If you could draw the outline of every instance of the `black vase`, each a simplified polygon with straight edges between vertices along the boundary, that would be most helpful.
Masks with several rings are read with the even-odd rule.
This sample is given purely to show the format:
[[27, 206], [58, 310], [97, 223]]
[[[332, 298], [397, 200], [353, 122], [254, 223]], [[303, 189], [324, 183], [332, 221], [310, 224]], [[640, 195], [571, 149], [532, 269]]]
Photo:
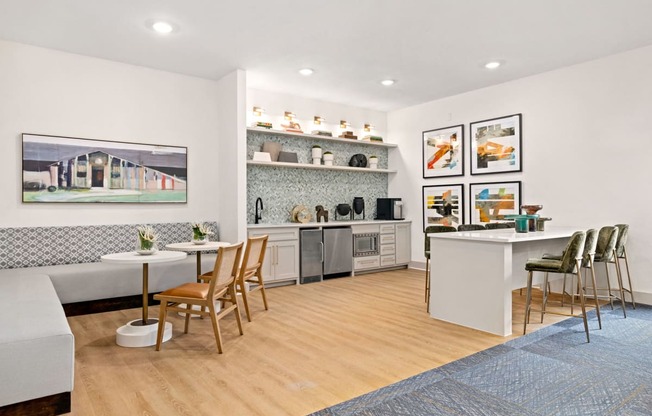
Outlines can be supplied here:
[[354, 197], [353, 204], [353, 210], [355, 214], [360, 215], [364, 210], [364, 201], [363, 197]]

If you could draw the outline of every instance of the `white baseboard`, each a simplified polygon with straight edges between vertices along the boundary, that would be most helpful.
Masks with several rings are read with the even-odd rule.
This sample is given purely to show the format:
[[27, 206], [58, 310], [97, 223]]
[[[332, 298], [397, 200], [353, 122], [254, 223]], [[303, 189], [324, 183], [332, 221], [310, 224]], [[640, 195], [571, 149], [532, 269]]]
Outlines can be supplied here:
[[426, 262], [424, 261], [410, 261], [408, 265], [408, 268], [412, 269], [416, 269], [425, 271], [426, 267]]

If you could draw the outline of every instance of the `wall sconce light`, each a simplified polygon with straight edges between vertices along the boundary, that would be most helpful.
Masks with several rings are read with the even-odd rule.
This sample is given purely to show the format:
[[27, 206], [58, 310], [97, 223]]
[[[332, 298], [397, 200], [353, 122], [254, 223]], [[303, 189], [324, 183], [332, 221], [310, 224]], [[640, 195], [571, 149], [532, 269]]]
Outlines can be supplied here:
[[348, 121], [342, 120], [340, 122], [340, 128], [344, 128], [343, 129], [350, 127], [350, 123], [346, 122]]
[[260, 116], [266, 111], [263, 108], [254, 106], [253, 108], [253, 112], [254, 116]]
[[321, 125], [321, 123], [325, 121], [325, 119], [319, 116], [314, 116], [314, 124], [317, 125]]
[[284, 114], [284, 118], [287, 120], [291, 121], [297, 116], [293, 113], [288, 111], [285, 111]]
[[374, 127], [374, 126], [368, 123], [365, 123], [364, 126], [364, 131], [366, 132], [370, 132]]

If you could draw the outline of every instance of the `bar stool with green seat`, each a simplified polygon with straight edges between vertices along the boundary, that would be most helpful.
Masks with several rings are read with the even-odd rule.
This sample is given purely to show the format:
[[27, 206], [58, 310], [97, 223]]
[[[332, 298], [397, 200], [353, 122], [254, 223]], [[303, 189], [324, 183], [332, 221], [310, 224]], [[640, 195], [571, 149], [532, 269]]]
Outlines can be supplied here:
[[[548, 259], [540, 258], [527, 260], [525, 268], [528, 273], [528, 279], [524, 320], [524, 334], [525, 334], [531, 310], [532, 285], [534, 272], [543, 272], [545, 277], [542, 288], [544, 292], [544, 300], [546, 297], [548, 278], [548, 273], [571, 273], [576, 274], [578, 279], [580, 290], [579, 294], [583, 320], [587, 341], [590, 342], [588, 325], [585, 306], [584, 295], [581, 272], [581, 265], [586, 237], [586, 233], [582, 231], [577, 231], [571, 237], [564, 251], [561, 259]], [[542, 323], [544, 313], [558, 313], [545, 311], [545, 302], [540, 310]]]
[[486, 230], [486, 226], [479, 224], [461, 224], [457, 226], [457, 231], [463, 232], [464, 231], [473, 231]]
[[[601, 322], [601, 316], [599, 302], [596, 287], [596, 281], [594, 265], [594, 259], [596, 251], [598, 239], [598, 231], [595, 229], [590, 229], [586, 231], [586, 239], [583, 252], [581, 268], [586, 272], [584, 276], [586, 281], [587, 272], [590, 269], [593, 286], [593, 295], [595, 303], [596, 312], [600, 329], [602, 329]], [[577, 295], [573, 289], [571, 293], [566, 292], [566, 273], [564, 276], [562, 290], [561, 306], [564, 306], [564, 295], [570, 296], [571, 302], [571, 314], [573, 314], [574, 298], [579, 296], [579, 289]], [[561, 260], [564, 255], [556, 255], [544, 254], [543, 258]], [[574, 279], [571, 275], [571, 287], [574, 288]], [[547, 296], [544, 300], [544, 305], [546, 304]]]
[[622, 283], [622, 269], [620, 266], [620, 260], [624, 258], [628, 279], [628, 288], [622, 287], [623, 292], [629, 292], [634, 310], [636, 307], [629, 268], [626, 247], [628, 236], [629, 225], [625, 224], [616, 224], [615, 226], [618, 230], [618, 239], [616, 243], [616, 254], [614, 261], [617, 265], [621, 278], [621, 285]]
[[426, 259], [426, 268], [425, 291], [424, 300], [427, 304], [427, 312], [429, 312], [430, 299], [429, 295], [430, 287], [430, 272], [429, 268], [430, 258], [430, 239], [427, 235], [431, 233], [450, 232], [455, 232], [458, 230], [454, 227], [450, 226], [439, 225], [437, 226], [430, 226], [426, 227], [424, 236], [425, 236], [424, 252]]
[[[599, 295], [599, 298], [609, 299], [612, 310], [613, 308], [613, 299], [619, 299], [622, 305], [624, 318], [626, 318], [624, 295], [621, 276], [616, 258], [616, 246], [618, 241], [619, 229], [614, 226], [606, 226], [601, 228], [599, 232], [595, 258], [593, 263], [604, 263], [606, 275], [606, 287], [595, 287], [598, 292], [606, 291], [607, 295]], [[615, 263], [618, 286], [617, 290], [621, 296], [617, 296], [612, 292], [617, 289], [611, 286], [611, 280], [609, 272], [609, 263]]]

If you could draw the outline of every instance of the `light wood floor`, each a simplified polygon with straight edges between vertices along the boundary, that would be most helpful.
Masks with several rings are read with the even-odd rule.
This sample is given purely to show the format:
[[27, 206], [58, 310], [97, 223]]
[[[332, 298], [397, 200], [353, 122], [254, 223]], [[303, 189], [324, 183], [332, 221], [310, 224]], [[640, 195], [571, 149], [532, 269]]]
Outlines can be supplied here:
[[[270, 311], [264, 311], [258, 292], [252, 303], [253, 323], [244, 322], [244, 336], [239, 336], [233, 315], [221, 320], [226, 353], [218, 355], [209, 319], [192, 319], [189, 334], [183, 335], [183, 318], [172, 313], [168, 317], [174, 326], [173, 339], [163, 344], [161, 352], [155, 352], [154, 347], [130, 349], [115, 345], [115, 330], [128, 321], [140, 317], [139, 309], [73, 317], [68, 319], [76, 339], [75, 387], [72, 396], [73, 415], [302, 415], [327, 407], [504, 342], [521, 334], [524, 296], [514, 294], [514, 337], [504, 338], [438, 321], [427, 316], [423, 299], [424, 271], [402, 270], [330, 280], [319, 283], [268, 289]], [[561, 319], [548, 314], [544, 326]], [[158, 316], [158, 306], [150, 307], [150, 316]], [[541, 324], [528, 325], [528, 332], [540, 328]]]

